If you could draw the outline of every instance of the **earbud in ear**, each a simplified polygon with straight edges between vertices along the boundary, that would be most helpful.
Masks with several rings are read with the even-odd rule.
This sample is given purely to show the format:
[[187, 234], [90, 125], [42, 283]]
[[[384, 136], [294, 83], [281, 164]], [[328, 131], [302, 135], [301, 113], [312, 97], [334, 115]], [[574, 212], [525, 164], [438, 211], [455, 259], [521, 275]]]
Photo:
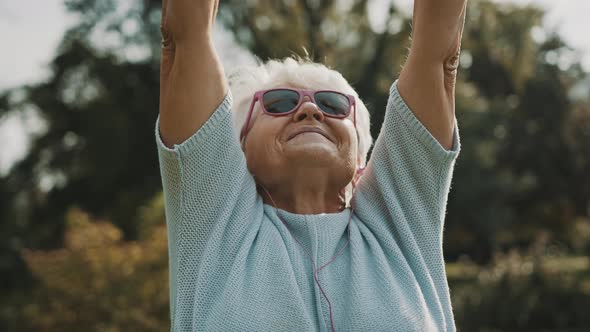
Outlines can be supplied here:
[[361, 167], [357, 169], [357, 175], [360, 175], [358, 176], [362, 175], [365, 169], [365, 167]]

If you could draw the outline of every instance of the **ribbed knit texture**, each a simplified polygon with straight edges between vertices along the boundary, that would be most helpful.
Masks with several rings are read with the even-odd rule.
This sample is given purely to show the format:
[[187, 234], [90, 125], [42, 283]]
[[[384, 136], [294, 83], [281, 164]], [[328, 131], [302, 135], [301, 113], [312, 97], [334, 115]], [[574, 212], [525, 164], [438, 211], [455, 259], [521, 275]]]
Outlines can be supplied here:
[[[156, 122], [156, 138], [164, 193], [169, 249], [170, 303], [172, 331], [331, 331], [329, 306], [314, 280], [312, 263], [292, 234], [306, 247], [319, 267], [329, 261], [347, 242], [347, 225], [351, 210], [346, 209], [338, 213], [310, 215], [298, 215], [279, 209], [279, 214], [289, 226], [290, 232], [277, 216], [274, 207], [263, 203], [232, 127], [231, 112], [232, 97], [229, 92], [223, 102], [202, 127], [187, 140], [171, 149], [163, 145], [159, 132], [159, 116]], [[370, 160], [353, 197], [354, 211], [350, 226], [351, 242], [337, 259], [318, 273], [319, 280], [332, 305], [335, 331], [456, 331], [442, 252], [443, 225], [454, 165], [460, 149], [458, 126], [454, 130], [454, 144], [450, 151], [445, 150], [418, 120], [399, 95], [397, 81], [392, 84], [384, 122]]]

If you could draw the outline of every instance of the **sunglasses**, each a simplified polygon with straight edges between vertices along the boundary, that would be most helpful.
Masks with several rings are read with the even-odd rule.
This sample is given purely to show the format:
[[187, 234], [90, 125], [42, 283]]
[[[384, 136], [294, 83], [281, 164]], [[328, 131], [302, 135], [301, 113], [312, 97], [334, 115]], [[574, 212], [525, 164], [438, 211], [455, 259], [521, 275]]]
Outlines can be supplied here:
[[254, 106], [257, 101], [261, 101], [261, 108], [264, 113], [273, 116], [285, 116], [291, 114], [297, 110], [301, 105], [305, 96], [308, 96], [311, 100], [325, 116], [342, 119], [347, 118], [353, 108], [354, 110], [354, 123], [356, 129], [356, 105], [354, 96], [330, 90], [310, 90], [291, 88], [274, 88], [276, 89], [263, 90], [255, 92], [250, 107], [246, 123], [240, 133], [240, 142], [246, 135]]

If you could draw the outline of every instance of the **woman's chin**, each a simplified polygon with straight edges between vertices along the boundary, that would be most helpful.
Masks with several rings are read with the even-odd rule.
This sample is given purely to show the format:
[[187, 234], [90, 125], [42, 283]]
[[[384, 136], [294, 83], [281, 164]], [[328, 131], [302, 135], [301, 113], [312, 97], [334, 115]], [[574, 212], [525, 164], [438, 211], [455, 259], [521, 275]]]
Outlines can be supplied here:
[[336, 146], [331, 143], [314, 141], [312, 142], [300, 142], [293, 144], [288, 144], [284, 148], [284, 152], [290, 155], [315, 155], [321, 158], [334, 155], [338, 155], [338, 151]]

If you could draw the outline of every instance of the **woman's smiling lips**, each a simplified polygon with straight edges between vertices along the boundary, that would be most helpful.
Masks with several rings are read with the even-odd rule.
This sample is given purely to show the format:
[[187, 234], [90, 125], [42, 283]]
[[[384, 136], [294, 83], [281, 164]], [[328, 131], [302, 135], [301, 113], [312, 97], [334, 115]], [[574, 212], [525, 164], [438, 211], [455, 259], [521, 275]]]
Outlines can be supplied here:
[[324, 131], [317, 127], [302, 127], [290, 134], [288, 140], [290, 140], [300, 134], [307, 133], [314, 133], [319, 134], [323, 136], [329, 140], [332, 141], [331, 139]]

